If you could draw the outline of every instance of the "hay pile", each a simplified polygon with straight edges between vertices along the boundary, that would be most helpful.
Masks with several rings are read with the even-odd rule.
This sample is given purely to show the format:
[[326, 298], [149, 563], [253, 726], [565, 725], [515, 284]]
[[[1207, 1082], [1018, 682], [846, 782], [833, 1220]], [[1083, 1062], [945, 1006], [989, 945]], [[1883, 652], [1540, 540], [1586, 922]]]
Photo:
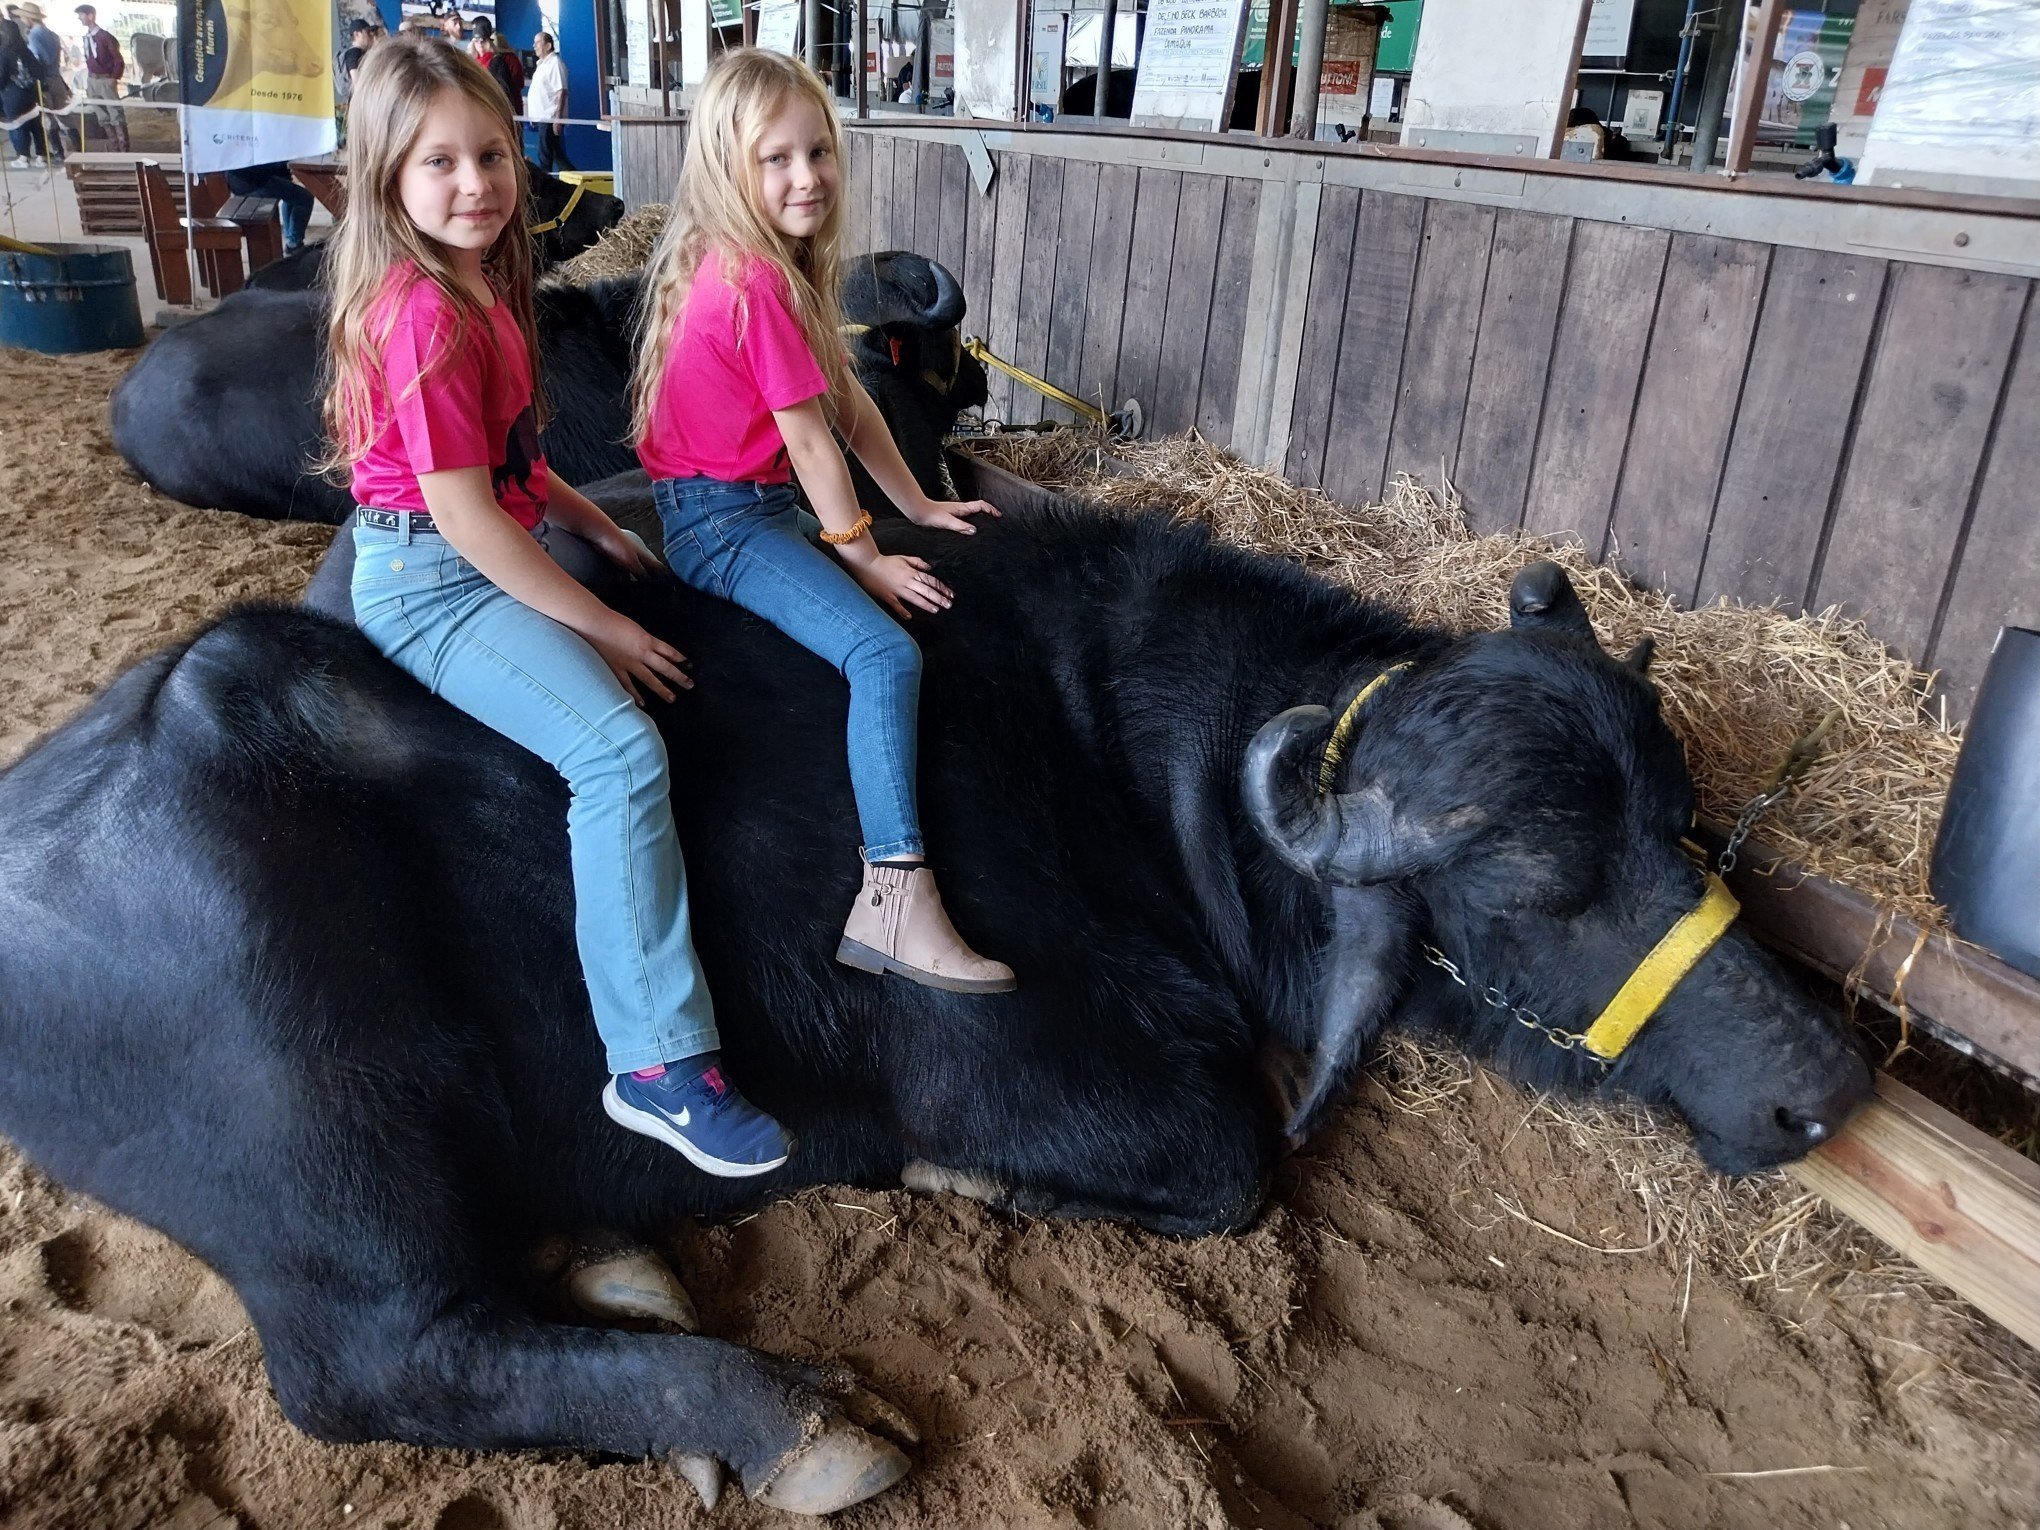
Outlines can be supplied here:
[[583, 287], [597, 280], [634, 274], [644, 266], [670, 212], [666, 204], [650, 203], [639, 207], [600, 235], [594, 246], [554, 268], [547, 279]]
[[[1927, 862], [1961, 738], [1928, 704], [1930, 677], [1890, 653], [1861, 623], [1832, 613], [1804, 616], [1725, 603], [1690, 612], [1630, 583], [1568, 542], [1469, 532], [1450, 489], [1443, 504], [1418, 481], [1399, 477], [1385, 502], [1355, 510], [1233, 459], [1196, 436], [1111, 445], [1089, 433], [1066, 431], [969, 441], [970, 450], [1022, 477], [1109, 507], [1163, 506], [1208, 523], [1225, 542], [1292, 558], [1366, 595], [1451, 626], [1492, 629], [1506, 624], [1509, 582], [1524, 564], [1549, 556], [1567, 569], [1604, 643], [1619, 652], [1650, 635], [1667, 718], [1684, 739], [1705, 815], [1727, 823], [1761, 789], [1795, 741], [1836, 708], [1818, 760], [1798, 791], [1763, 821], [1759, 836], [1808, 868], [1866, 891], [1895, 912], [1932, 925], [1942, 917], [1926, 888]], [[1984, 1426], [2024, 1434], [2040, 1404], [2040, 1357], [1782, 1172], [1728, 1181], [1705, 1168], [1679, 1131], [1635, 1104], [1539, 1098], [1529, 1103], [1517, 1136], [1541, 1140], [1550, 1160], [1625, 1189], [1640, 1209], [1647, 1235], [1628, 1248], [1590, 1246], [1610, 1259], [1658, 1258], [1726, 1273], [1787, 1324], [1832, 1321], [1850, 1333], [1894, 1406], [1916, 1390], [1938, 1394]], [[1369, 1070], [1396, 1108], [1434, 1120], [1468, 1218], [1527, 1220], [1555, 1238], [1577, 1241], [1490, 1193], [1502, 1178], [1466, 1126], [1465, 1096], [1499, 1084], [1461, 1055], [1395, 1036]], [[2031, 1101], [2019, 1097], [2002, 1112], [2015, 1148], [2033, 1152]]]
[[1927, 702], [1930, 677], [1891, 653], [1859, 622], [1831, 611], [1807, 616], [1725, 602], [1688, 611], [1595, 562], [1574, 542], [1469, 532], [1449, 487], [1444, 504], [1413, 478], [1398, 477], [1386, 501], [1357, 511], [1238, 461], [1193, 435], [1110, 447], [1133, 475], [1108, 460], [1097, 435], [1062, 432], [1014, 435], [970, 443], [985, 459], [1038, 483], [1110, 506], [1164, 506], [1209, 523], [1225, 542], [1294, 559], [1366, 595], [1448, 625], [1478, 629], [1506, 625], [1509, 582], [1524, 564], [1549, 557], [1565, 567], [1606, 645], [1623, 652], [1648, 634], [1657, 643], [1651, 672], [1664, 697], [1665, 716], [1684, 741], [1705, 817], [1728, 824], [1765, 785], [1794, 743], [1835, 710], [1817, 760], [1799, 788], [1762, 821], [1757, 837], [1814, 872], [1857, 888], [1896, 913], [1933, 927], [1943, 918], [1927, 887], [1928, 860], [1961, 738]]

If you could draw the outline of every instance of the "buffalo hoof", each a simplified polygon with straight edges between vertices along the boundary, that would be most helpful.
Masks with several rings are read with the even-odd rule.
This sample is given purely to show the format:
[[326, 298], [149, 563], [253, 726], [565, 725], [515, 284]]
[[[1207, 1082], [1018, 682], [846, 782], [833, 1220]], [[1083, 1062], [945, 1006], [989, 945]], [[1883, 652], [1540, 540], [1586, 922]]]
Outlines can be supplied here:
[[597, 1320], [649, 1322], [690, 1334], [699, 1332], [699, 1318], [689, 1293], [661, 1258], [650, 1249], [611, 1238], [572, 1251], [560, 1278], [563, 1294], [576, 1309]]
[[897, 1483], [910, 1470], [910, 1459], [894, 1444], [845, 1419], [831, 1419], [817, 1436], [785, 1456], [761, 1485], [746, 1490], [754, 1501], [771, 1508], [804, 1515], [828, 1515], [868, 1499]]
[[1011, 1201], [1010, 1192], [1005, 1185], [988, 1177], [968, 1171], [948, 1168], [913, 1158], [902, 1167], [900, 1178], [903, 1188], [922, 1194], [950, 1193], [962, 1196], [1001, 1209]]
[[699, 1453], [675, 1451], [668, 1459], [669, 1466], [694, 1488], [701, 1500], [705, 1511], [712, 1513], [720, 1502], [724, 1481], [722, 1464], [714, 1457]]

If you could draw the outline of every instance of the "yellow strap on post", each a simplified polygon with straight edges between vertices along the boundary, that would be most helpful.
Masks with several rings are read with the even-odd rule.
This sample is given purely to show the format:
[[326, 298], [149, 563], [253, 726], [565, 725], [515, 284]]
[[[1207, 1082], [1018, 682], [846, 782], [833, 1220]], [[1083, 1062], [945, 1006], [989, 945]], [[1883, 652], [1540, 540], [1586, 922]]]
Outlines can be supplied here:
[[1691, 970], [1717, 942], [1740, 913], [1739, 903], [1718, 876], [1709, 872], [1703, 900], [1672, 927], [1633, 972], [1581, 1039], [1585, 1049], [1606, 1061], [1617, 1057]]
[[978, 337], [967, 337], [963, 343], [965, 349], [982, 363], [992, 367], [1042, 395], [1070, 409], [1084, 419], [1100, 427], [1110, 426], [1110, 417], [1105, 411], [997, 356]]
[[1335, 725], [1320, 762], [1318, 788], [1320, 796], [1328, 794], [1350, 744], [1357, 723], [1365, 704], [1395, 676], [1410, 667], [1410, 662], [1406, 661], [1392, 666], [1367, 683], [1348, 704]]
[[575, 184], [567, 202], [562, 211], [549, 221], [541, 224], [532, 225], [527, 228], [527, 234], [534, 237], [558, 229], [572, 214], [585, 192], [585, 186]]

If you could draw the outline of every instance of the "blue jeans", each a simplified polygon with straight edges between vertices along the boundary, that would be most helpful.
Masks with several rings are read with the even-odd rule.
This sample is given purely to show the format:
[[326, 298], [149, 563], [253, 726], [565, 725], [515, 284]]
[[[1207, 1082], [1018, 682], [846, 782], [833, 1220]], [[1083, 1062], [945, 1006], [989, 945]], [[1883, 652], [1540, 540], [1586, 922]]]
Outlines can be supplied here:
[[582, 637], [502, 591], [435, 534], [356, 526], [352, 597], [359, 627], [381, 652], [437, 695], [548, 762], [566, 778], [571, 795], [567, 814], [578, 948], [610, 1073], [622, 1073], [688, 1057], [719, 1046], [710, 996], [691, 940], [684, 869], [671, 809], [666, 750], [654, 724]]
[[866, 858], [873, 861], [924, 854], [916, 797], [917, 715], [922, 656], [914, 642], [833, 558], [802, 536], [792, 486], [693, 478], [656, 480], [653, 493], [664, 531], [666, 558], [674, 573], [692, 586], [745, 607], [839, 670], [849, 682], [848, 739], [849, 771]]

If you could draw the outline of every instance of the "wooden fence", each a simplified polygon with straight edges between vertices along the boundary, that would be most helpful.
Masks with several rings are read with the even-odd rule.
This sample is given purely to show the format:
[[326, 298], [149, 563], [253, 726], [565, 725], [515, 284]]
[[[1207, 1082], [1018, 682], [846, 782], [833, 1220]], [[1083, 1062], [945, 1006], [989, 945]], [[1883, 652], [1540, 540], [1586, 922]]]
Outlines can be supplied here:
[[[1107, 406], [1138, 396], [1154, 434], [1191, 429], [1351, 504], [1377, 497], [1397, 472], [1456, 485], [1474, 526], [1570, 535], [1685, 603], [1726, 595], [1808, 609], [1843, 604], [1905, 655], [1945, 671], [1950, 710], [1965, 710], [2000, 624], [2040, 625], [2040, 327], [2031, 290], [2040, 267], [2040, 220], [2031, 204], [1834, 191], [1812, 195], [1671, 174], [1583, 175], [1572, 165], [1375, 154], [1194, 135], [1002, 129], [921, 120], [853, 125], [848, 177], [852, 249], [912, 248], [943, 261], [964, 283], [973, 329], [999, 354]], [[995, 376], [991, 410], [1007, 420], [1035, 420], [1054, 407]], [[976, 131], [997, 169], [988, 195], [977, 190], [960, 141]], [[649, 125], [620, 132], [620, 165], [647, 131]]]

